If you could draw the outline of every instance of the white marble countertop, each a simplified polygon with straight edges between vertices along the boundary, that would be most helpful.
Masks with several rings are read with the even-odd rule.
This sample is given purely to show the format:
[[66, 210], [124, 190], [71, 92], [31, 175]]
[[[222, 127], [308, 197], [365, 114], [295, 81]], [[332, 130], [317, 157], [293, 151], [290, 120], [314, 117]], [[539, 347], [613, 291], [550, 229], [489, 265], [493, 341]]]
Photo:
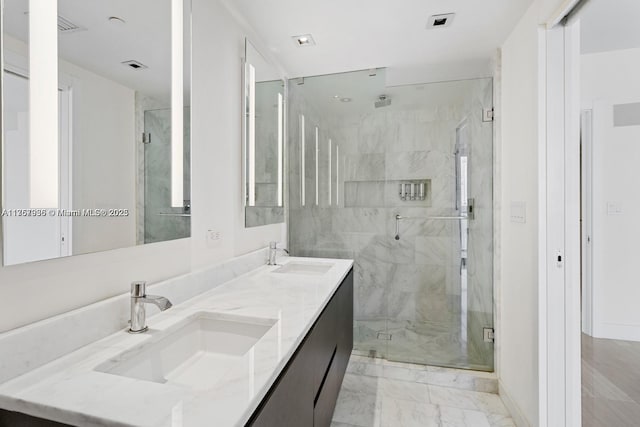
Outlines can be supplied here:
[[[149, 332], [143, 334], [133, 335], [122, 331], [89, 345], [39, 368], [0, 385], [0, 408], [74, 425], [91, 426], [164, 426], [180, 427], [213, 426], [244, 426], [307, 333], [353, 264], [352, 260], [284, 257], [279, 261], [328, 262], [335, 264], [329, 271], [321, 275], [284, 274], [272, 272], [279, 267], [265, 266], [259, 268], [148, 319]], [[188, 317], [203, 311], [278, 320], [273, 327], [210, 388], [195, 390], [191, 388], [136, 379], [97, 371], [96, 367], [110, 360], [117, 360], [123, 352], [143, 345]]]

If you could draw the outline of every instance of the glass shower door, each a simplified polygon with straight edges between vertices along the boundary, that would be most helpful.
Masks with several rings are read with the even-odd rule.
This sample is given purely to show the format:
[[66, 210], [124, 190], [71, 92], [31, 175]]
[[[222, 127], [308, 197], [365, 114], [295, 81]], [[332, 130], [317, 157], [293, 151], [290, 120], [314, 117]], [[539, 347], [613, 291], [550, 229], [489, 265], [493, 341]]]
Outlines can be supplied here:
[[[460, 83], [461, 87], [450, 86], [451, 95], [462, 95], [464, 101], [454, 104], [453, 98], [447, 112], [447, 120], [439, 120], [432, 130], [443, 138], [430, 142], [431, 150], [438, 153], [442, 162], [432, 165], [430, 206], [399, 221], [400, 239], [414, 241], [415, 259], [412, 278], [415, 300], [405, 307], [404, 318], [389, 317], [389, 340], [385, 358], [391, 360], [415, 363], [493, 371], [493, 344], [488, 336], [493, 330], [493, 213], [492, 188], [493, 142], [492, 121], [483, 121], [484, 110], [492, 108], [492, 80], [479, 79]], [[444, 89], [437, 84], [426, 86], [425, 91]], [[389, 301], [391, 315], [395, 312], [393, 299]]]

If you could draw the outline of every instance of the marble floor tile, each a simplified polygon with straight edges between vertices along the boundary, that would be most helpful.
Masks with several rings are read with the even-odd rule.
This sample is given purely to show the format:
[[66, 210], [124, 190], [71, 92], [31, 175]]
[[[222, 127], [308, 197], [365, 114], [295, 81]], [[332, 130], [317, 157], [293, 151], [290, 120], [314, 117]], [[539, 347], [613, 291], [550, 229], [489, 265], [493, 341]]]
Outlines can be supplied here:
[[458, 372], [454, 369], [449, 371], [444, 371], [428, 372], [426, 382], [431, 385], [441, 386], [496, 394], [498, 393], [498, 383], [497, 378], [475, 376], [464, 372]]
[[374, 376], [358, 375], [350, 373], [346, 373], [344, 377], [341, 389], [358, 393], [372, 394], [376, 395], [383, 387], [383, 378], [375, 377]]
[[380, 379], [381, 390], [383, 399], [392, 399], [412, 401], [420, 403], [429, 403], [429, 389], [427, 385], [422, 383], [403, 381], [385, 378]]
[[395, 399], [383, 399], [381, 411], [381, 423], [380, 427], [440, 427], [440, 419], [439, 408], [435, 405]]
[[488, 413], [503, 415], [510, 415], [499, 396], [495, 394], [456, 389], [448, 387], [432, 386], [430, 384], [429, 389], [430, 398], [432, 403], [440, 405], [480, 411]]
[[383, 365], [383, 377], [390, 379], [404, 381], [419, 383], [427, 383], [427, 378], [428, 373], [426, 370], [416, 369], [406, 368], [408, 367], [397, 366]]
[[357, 392], [341, 389], [336, 405], [333, 417], [333, 421], [360, 427], [380, 427], [380, 412], [381, 414], [380, 402], [376, 394]]
[[445, 406], [440, 406], [440, 419], [442, 427], [491, 427], [486, 414], [482, 412]]
[[487, 414], [488, 421], [491, 427], [516, 427], [516, 425], [512, 418], [508, 416], [496, 414]]
[[[343, 382], [333, 419], [332, 427], [366, 427], [370, 426], [383, 427], [388, 426], [397, 427], [428, 426], [451, 427], [515, 427], [514, 423], [497, 393], [489, 393], [468, 390], [464, 387], [473, 387], [473, 380], [486, 381], [496, 381], [493, 373], [467, 371], [390, 361], [353, 355]], [[428, 381], [435, 381], [446, 386], [429, 384]]]

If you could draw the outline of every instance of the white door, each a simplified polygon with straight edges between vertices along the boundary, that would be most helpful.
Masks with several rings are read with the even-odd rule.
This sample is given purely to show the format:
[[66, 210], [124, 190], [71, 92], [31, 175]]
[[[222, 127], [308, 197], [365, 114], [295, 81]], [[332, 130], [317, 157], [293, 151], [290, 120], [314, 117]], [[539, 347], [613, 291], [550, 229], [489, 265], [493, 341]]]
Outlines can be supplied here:
[[[29, 79], [16, 73], [5, 71], [3, 75], [4, 81], [4, 117], [4, 192], [3, 241], [4, 265], [9, 265], [70, 255], [70, 251], [63, 231], [67, 228], [69, 218], [50, 214], [39, 216], [22, 215], [17, 210], [30, 208], [29, 183], [31, 172], [29, 166], [29, 110], [28, 106], [29, 92]], [[59, 198], [64, 203], [57, 206], [46, 207], [47, 212], [68, 206], [69, 197], [68, 186], [59, 185]], [[59, 169], [61, 177], [49, 177], [56, 180], [60, 183], [69, 183], [69, 166], [63, 162]], [[60, 138], [60, 157], [68, 156], [69, 148], [68, 132], [64, 132], [65, 138]], [[60, 123], [68, 122], [68, 109], [60, 111]], [[60, 92], [61, 104], [68, 106], [68, 92]], [[68, 129], [62, 125], [60, 129]]]

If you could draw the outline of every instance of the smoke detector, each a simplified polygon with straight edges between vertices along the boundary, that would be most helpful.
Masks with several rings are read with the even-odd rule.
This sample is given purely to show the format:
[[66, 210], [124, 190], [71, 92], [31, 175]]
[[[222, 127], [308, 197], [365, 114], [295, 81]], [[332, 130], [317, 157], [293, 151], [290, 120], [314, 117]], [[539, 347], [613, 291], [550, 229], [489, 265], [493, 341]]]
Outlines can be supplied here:
[[449, 13], [445, 14], [432, 15], [429, 19], [427, 25], [427, 29], [442, 28], [449, 27], [451, 24], [455, 16], [455, 13]]

